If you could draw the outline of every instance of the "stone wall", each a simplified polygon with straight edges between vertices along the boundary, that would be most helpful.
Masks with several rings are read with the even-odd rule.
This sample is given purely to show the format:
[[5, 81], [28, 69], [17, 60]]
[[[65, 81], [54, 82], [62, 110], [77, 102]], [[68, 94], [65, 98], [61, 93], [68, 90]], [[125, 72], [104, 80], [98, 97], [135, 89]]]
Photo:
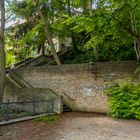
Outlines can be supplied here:
[[37, 67], [23, 68], [15, 70], [16, 74], [17, 73], [28, 82], [35, 88], [47, 88], [51, 89], [56, 93], [63, 96], [63, 99], [65, 103], [69, 106], [75, 111], [80, 111], [97, 112], [104, 113], [108, 112], [107, 98], [108, 97], [103, 94], [103, 90], [108, 86], [109, 86], [117, 81], [121, 79], [126, 79], [130, 76], [132, 75], [135, 70], [138, 63], [139, 62], [133, 61], [126, 61], [122, 62], [105, 62], [95, 63], [92, 66], [87, 64], [67, 65], [58, 66], [52, 65]]

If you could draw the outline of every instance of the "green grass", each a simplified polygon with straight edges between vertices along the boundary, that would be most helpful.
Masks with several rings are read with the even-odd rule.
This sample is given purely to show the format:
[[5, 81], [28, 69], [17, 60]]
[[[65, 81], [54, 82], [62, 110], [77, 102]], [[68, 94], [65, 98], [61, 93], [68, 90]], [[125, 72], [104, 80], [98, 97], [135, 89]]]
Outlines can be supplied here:
[[35, 119], [35, 121], [39, 121], [48, 123], [52, 123], [55, 122], [59, 120], [59, 116], [57, 115], [44, 115], [46, 116], [42, 116]]

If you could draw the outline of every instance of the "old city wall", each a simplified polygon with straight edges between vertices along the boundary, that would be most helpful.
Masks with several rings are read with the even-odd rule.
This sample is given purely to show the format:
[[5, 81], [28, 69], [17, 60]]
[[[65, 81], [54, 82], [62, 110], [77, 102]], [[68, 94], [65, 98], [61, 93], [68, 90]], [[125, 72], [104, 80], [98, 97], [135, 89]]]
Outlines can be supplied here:
[[[139, 62], [133, 61], [125, 61], [123, 62], [103, 62], [95, 63], [91, 65], [87, 64], [74, 64], [58, 66], [52, 65], [44, 66], [40, 67], [36, 67], [22, 68], [14, 70], [14, 71], [35, 88], [48, 88], [52, 90], [57, 94], [63, 96], [63, 99], [65, 103], [69, 106], [75, 111], [82, 111], [93, 112], [106, 113], [108, 112], [107, 97], [108, 96], [104, 95], [103, 91], [106, 87], [111, 85], [122, 79], [127, 79], [131, 76], [132, 76], [135, 70], [138, 63]], [[9, 91], [12, 88], [8, 87]]]

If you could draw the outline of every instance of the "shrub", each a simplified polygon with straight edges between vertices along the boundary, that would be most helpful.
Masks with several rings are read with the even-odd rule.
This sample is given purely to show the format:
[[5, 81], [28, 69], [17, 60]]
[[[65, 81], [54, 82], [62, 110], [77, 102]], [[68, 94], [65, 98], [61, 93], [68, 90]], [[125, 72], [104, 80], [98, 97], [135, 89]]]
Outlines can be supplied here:
[[110, 110], [109, 115], [114, 118], [129, 119], [136, 119], [140, 120], [140, 84], [134, 84], [126, 83], [121, 85], [119, 84], [118, 86], [110, 87], [109, 89], [105, 90], [105, 92], [109, 97], [109, 101], [108, 99]]
[[89, 51], [85, 52], [87, 51], [80, 52], [82, 53], [78, 55], [77, 58], [73, 59], [75, 60], [67, 59], [63, 62], [65, 63], [63, 64], [75, 64], [79, 63], [77, 64], [82, 63], [88, 63], [92, 61], [95, 61], [95, 56], [93, 50], [91, 51]]
[[56, 122], [59, 118], [59, 116], [57, 115], [44, 115], [46, 116], [42, 116], [35, 119], [36, 121], [49, 122], [47, 123]]

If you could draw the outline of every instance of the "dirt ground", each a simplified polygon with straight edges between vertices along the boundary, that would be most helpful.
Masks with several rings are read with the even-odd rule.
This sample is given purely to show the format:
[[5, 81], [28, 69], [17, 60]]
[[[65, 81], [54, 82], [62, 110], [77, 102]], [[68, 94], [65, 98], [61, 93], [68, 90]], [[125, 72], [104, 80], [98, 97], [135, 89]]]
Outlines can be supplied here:
[[104, 115], [99, 114], [85, 113], [76, 112], [72, 112], [70, 113], [65, 113], [60, 116], [60, 120], [54, 123], [49, 124], [32, 120], [33, 121], [27, 121], [13, 124], [0, 127], [0, 140], [140, 140], [140, 121], [132, 120], [115, 120], [108, 117]]

